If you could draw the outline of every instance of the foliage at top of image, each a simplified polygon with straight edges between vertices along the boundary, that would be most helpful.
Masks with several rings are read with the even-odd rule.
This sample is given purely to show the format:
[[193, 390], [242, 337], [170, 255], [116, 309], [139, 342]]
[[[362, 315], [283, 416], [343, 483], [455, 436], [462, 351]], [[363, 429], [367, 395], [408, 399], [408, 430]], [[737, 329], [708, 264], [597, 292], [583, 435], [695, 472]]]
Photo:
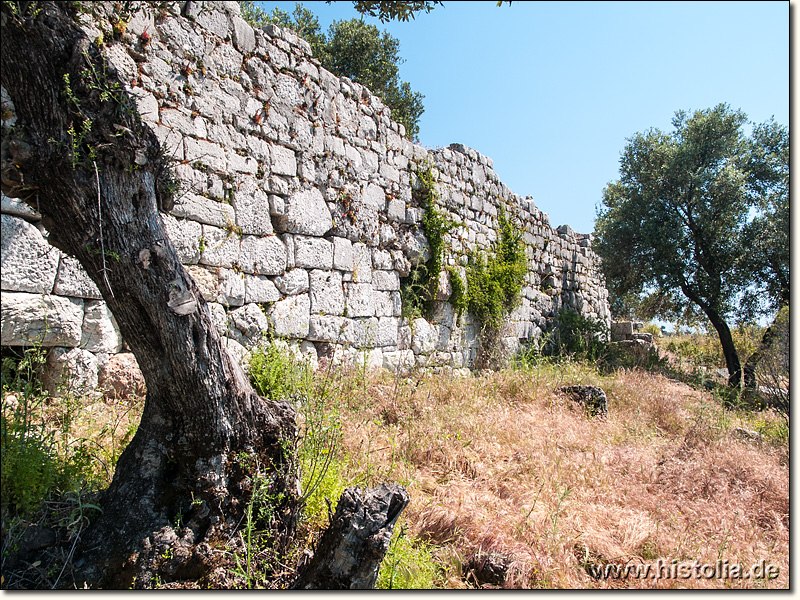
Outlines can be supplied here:
[[[291, 15], [277, 8], [268, 14], [249, 0], [241, 3], [243, 17], [253, 26], [262, 26], [273, 24], [293, 30], [310, 43], [314, 57], [320, 61], [322, 66], [337, 76], [346, 77], [365, 86], [380, 98], [392, 112], [392, 118], [405, 127], [407, 136], [413, 140], [419, 134], [419, 119], [424, 111], [422, 94], [413, 90], [409, 83], [401, 80], [399, 74], [399, 66], [403, 61], [399, 53], [400, 42], [386, 31], [381, 33], [376, 26], [368, 24], [359, 19], [334, 20], [326, 34], [322, 31], [317, 17], [299, 2]], [[380, 6], [370, 7], [382, 14], [389, 9]], [[372, 5], [395, 4], [369, 2], [364, 4]]]

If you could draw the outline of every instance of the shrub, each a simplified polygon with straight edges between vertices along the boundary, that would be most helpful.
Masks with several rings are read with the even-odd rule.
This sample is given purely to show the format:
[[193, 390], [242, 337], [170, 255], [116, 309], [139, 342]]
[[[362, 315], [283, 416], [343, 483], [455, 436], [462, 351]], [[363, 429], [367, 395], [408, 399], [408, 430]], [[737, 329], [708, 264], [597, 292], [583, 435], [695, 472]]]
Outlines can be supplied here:
[[467, 296], [466, 305], [469, 311], [485, 328], [494, 329], [500, 326], [504, 317], [515, 307], [518, 302], [528, 267], [525, 245], [522, 237], [523, 233], [504, 212], [501, 208], [498, 212], [499, 237], [493, 255], [474, 254], [467, 270]]
[[573, 310], [562, 310], [557, 315], [543, 349], [545, 354], [552, 356], [564, 356], [568, 355], [585, 358], [590, 361], [596, 361], [606, 356], [609, 351], [609, 331], [604, 322], [584, 316]]

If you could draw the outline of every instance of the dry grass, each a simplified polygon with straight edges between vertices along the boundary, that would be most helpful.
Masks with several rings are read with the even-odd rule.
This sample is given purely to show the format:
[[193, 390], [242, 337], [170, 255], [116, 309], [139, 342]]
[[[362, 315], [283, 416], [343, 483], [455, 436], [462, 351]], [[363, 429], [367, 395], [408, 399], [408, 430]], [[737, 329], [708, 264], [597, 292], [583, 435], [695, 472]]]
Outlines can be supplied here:
[[[505, 587], [585, 588], [635, 587], [788, 587], [789, 504], [788, 441], [754, 443], [731, 438], [730, 429], [738, 424], [753, 427], [752, 420], [723, 410], [713, 397], [659, 376], [625, 371], [606, 378], [581, 365], [568, 364], [464, 378], [419, 375], [404, 381], [378, 373], [350, 389], [343, 403], [345, 478], [365, 485], [391, 479], [406, 484], [413, 500], [405, 516], [411, 533], [436, 546], [446, 587], [464, 587], [461, 567], [476, 553], [498, 553], [512, 561]], [[763, 559], [781, 568], [777, 580], [593, 580], [584, 568], [586, 563], [653, 563], [658, 560], [709, 563], [724, 559], [748, 567]], [[589, 419], [581, 407], [556, 391], [561, 384], [600, 384], [608, 394], [610, 415], [607, 421]], [[760, 416], [765, 428], [780, 419]]]

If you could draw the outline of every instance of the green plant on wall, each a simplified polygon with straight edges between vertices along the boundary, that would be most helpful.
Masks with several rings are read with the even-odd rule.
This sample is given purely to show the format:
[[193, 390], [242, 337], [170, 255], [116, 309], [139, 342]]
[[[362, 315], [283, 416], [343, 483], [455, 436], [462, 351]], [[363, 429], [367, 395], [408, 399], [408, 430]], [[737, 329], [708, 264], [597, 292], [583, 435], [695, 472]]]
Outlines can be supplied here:
[[437, 206], [438, 192], [436, 188], [432, 166], [427, 163], [425, 166], [417, 165], [416, 174], [419, 180], [419, 187], [413, 193], [413, 197], [425, 210], [422, 220], [422, 226], [430, 248], [430, 258], [426, 262], [415, 267], [408, 276], [401, 281], [401, 292], [404, 316], [410, 318], [421, 316], [430, 317], [432, 313], [440, 274], [443, 267], [445, 255], [445, 236], [454, 226], [454, 222], [442, 211]]
[[[465, 305], [470, 314], [482, 324], [484, 328], [497, 329], [505, 317], [519, 302], [521, 292], [528, 269], [528, 264], [522, 230], [505, 213], [502, 207], [498, 212], [498, 239], [493, 254], [473, 253], [467, 270], [466, 301], [462, 297], [458, 299], [459, 305]], [[454, 284], [454, 292], [458, 286]]]

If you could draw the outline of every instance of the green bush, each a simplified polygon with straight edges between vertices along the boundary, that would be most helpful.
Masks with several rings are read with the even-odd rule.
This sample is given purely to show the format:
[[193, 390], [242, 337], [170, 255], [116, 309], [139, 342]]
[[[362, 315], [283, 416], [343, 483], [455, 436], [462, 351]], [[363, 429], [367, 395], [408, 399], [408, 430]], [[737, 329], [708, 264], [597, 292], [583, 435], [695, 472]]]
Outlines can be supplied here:
[[389, 549], [380, 568], [376, 585], [376, 589], [434, 589], [436, 581], [437, 568], [433, 560], [430, 546], [424, 542], [407, 535], [405, 526], [400, 527], [398, 523], [395, 527]]
[[268, 399], [278, 401], [309, 393], [313, 387], [313, 373], [308, 365], [294, 358], [288, 349], [281, 346], [277, 343], [269, 343], [256, 348], [251, 352], [249, 364], [250, 380], [258, 394]]
[[467, 270], [467, 296], [466, 305], [468, 310], [485, 328], [492, 329], [499, 327], [505, 317], [518, 303], [528, 267], [525, 245], [522, 238], [523, 233], [504, 212], [501, 208], [498, 212], [499, 237], [493, 255], [474, 254]]
[[606, 356], [609, 351], [609, 331], [604, 322], [584, 316], [573, 310], [562, 310], [557, 315], [543, 349], [545, 354], [552, 356], [573, 356], [585, 358], [590, 361], [596, 361]]
[[[86, 446], [82, 444], [69, 448], [59, 447], [58, 431], [45, 424], [42, 408], [48, 397], [40, 385], [39, 374], [46, 358], [46, 352], [40, 348], [24, 350], [21, 356], [5, 356], [2, 361], [2, 416], [0, 420], [0, 483], [2, 491], [2, 509], [4, 514], [11, 511], [19, 515], [26, 515], [37, 509], [43, 500], [55, 495], [84, 487], [92, 478], [92, 459]], [[68, 398], [58, 402], [71, 402]], [[68, 421], [63, 427], [69, 428]]]

